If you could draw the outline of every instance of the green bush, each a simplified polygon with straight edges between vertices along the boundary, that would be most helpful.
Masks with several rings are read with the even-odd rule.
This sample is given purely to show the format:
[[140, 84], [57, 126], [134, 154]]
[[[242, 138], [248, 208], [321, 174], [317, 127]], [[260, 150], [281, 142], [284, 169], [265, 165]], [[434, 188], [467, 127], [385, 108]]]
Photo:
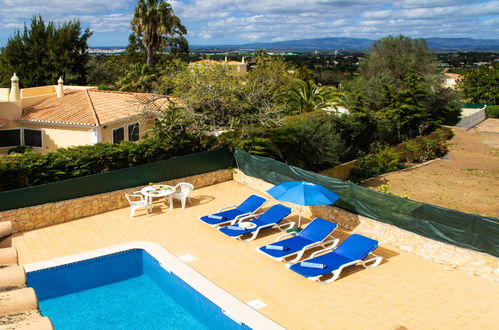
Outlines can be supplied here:
[[29, 152], [34, 152], [32, 147], [28, 146], [20, 145], [15, 147], [14, 147], [8, 150], [7, 154], [11, 154], [16, 153], [21, 154]]
[[313, 171], [320, 171], [339, 164], [345, 154], [345, 142], [337, 131], [334, 121], [330, 120], [333, 116], [327, 115], [310, 114], [290, 117], [283, 126], [271, 128], [250, 128], [226, 132], [219, 137], [219, 144], [229, 146], [231, 150], [239, 149], [257, 155], [273, 158], [298, 167]]
[[399, 160], [402, 162], [414, 163], [412, 162], [421, 162], [444, 156], [448, 151], [448, 147], [447, 140], [453, 136], [452, 130], [446, 127], [441, 127], [428, 135], [416, 137], [401, 144], [396, 147], [397, 151], [401, 154]]
[[499, 118], [499, 105], [495, 105], [493, 106], [487, 106], [486, 108], [486, 112], [488, 116], [488, 117], [493, 118]]
[[191, 137], [178, 141], [161, 140], [157, 138], [150, 138], [142, 140], [136, 143], [132, 142], [124, 142], [117, 144], [99, 143], [101, 144], [62, 148], [44, 155], [34, 152], [16, 153], [0, 156], [0, 191], [15, 189], [58, 181], [143, 164], [201, 151], [206, 149], [200, 140]]
[[359, 158], [357, 161], [357, 165], [351, 169], [349, 179], [354, 182], [360, 182], [368, 178], [369, 178], [386, 173], [398, 170], [404, 167], [399, 162], [400, 154], [393, 148], [386, 147], [375, 153]]
[[446, 127], [441, 127], [430, 134], [426, 136], [421, 136], [414, 138], [394, 147], [380, 147], [379, 150], [365, 156], [357, 159], [357, 165], [351, 170], [349, 179], [355, 182], [360, 182], [368, 178], [401, 169], [404, 166], [400, 163], [406, 162], [410, 163], [426, 161], [435, 158], [444, 156], [448, 151], [448, 147], [447, 140], [453, 136], [452, 130]]

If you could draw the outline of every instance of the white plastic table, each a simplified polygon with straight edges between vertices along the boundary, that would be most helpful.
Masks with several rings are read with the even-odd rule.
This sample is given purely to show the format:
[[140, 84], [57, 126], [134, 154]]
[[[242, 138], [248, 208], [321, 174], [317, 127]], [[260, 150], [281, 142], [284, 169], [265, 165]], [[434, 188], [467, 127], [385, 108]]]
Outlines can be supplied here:
[[170, 209], [173, 209], [173, 200], [172, 196], [175, 191], [174, 187], [167, 185], [150, 185], [152, 186], [147, 186], [141, 189], [141, 193], [145, 196], [148, 206], [148, 213], [152, 212], [152, 204], [153, 198], [158, 198], [165, 197], [169, 196]]

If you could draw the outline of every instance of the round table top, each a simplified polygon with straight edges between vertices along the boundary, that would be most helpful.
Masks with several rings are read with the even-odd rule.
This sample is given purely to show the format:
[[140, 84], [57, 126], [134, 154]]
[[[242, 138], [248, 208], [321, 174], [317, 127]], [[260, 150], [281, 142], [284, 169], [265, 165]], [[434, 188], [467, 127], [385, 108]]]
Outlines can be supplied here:
[[167, 185], [150, 185], [152, 186], [147, 186], [141, 189], [141, 193], [145, 196], [154, 197], [162, 197], [170, 195], [174, 193], [175, 192], [175, 188], [171, 186]]

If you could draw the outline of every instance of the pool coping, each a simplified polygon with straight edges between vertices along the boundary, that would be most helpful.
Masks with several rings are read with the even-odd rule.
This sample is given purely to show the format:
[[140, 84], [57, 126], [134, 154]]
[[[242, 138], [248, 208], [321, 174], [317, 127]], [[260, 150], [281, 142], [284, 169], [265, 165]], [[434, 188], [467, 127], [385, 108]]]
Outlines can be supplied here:
[[167, 271], [173, 273], [201, 294], [221, 308], [222, 312], [238, 323], [243, 323], [253, 329], [286, 329], [243, 302], [205, 277], [200, 273], [182, 261], [172, 253], [157, 243], [146, 241], [133, 241], [86, 252], [69, 255], [48, 260], [24, 265], [25, 272], [31, 272], [89, 259], [133, 249], [143, 249], [158, 261], [161, 266]]

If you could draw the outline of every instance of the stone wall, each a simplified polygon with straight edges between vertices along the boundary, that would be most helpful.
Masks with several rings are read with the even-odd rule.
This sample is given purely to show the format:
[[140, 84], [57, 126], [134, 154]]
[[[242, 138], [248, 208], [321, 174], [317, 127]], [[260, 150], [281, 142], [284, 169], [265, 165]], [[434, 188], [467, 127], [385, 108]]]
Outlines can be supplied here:
[[[5, 221], [11, 221], [15, 232], [20, 232], [57, 224], [93, 215], [129, 206], [129, 204], [125, 197], [125, 193], [131, 193], [140, 190], [143, 186], [132, 188], [67, 200], [0, 212], [0, 222]], [[212, 172], [163, 182], [161, 184], [175, 185], [180, 182], [188, 182], [193, 184], [195, 188], [200, 188], [233, 179], [231, 170], [221, 170]]]
[[[323, 205], [321, 206], [302, 207], [302, 212], [305, 216], [320, 217], [334, 222], [344, 229], [370, 237], [379, 241], [382, 246], [386, 244], [407, 252], [411, 253], [432, 261], [442, 264], [448, 269], [456, 269], [488, 279], [499, 282], [499, 259], [488, 254], [462, 248], [430, 239], [385, 223], [366, 217], [354, 214], [332, 206]], [[253, 177], [247, 176], [239, 170], [234, 175], [234, 180], [244, 184], [256, 190], [263, 192], [271, 188], [273, 184], [264, 181]], [[295, 208], [297, 207], [293, 204], [287, 204]]]

